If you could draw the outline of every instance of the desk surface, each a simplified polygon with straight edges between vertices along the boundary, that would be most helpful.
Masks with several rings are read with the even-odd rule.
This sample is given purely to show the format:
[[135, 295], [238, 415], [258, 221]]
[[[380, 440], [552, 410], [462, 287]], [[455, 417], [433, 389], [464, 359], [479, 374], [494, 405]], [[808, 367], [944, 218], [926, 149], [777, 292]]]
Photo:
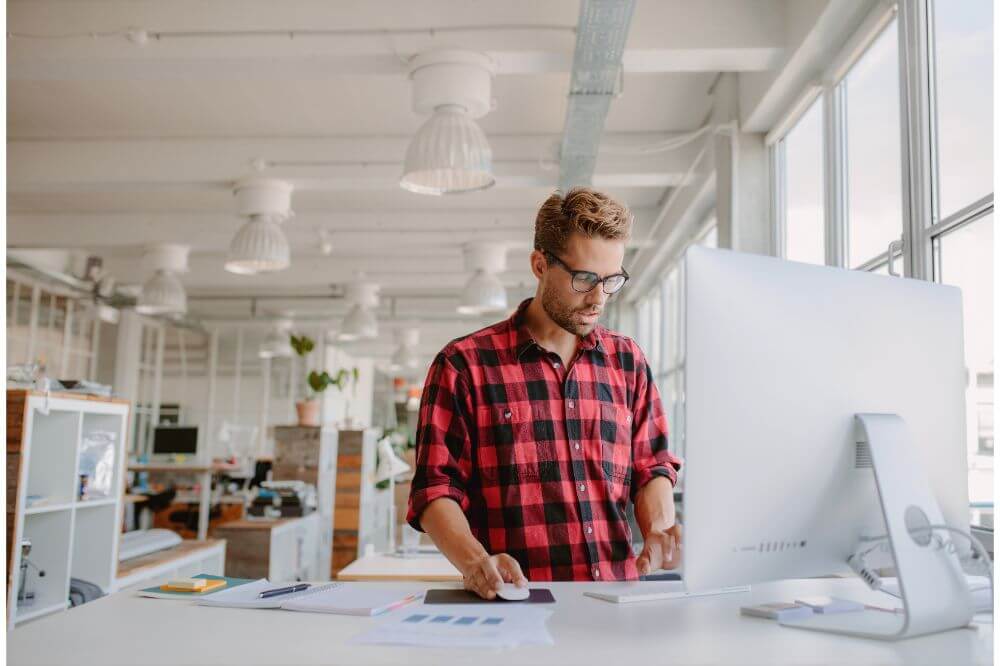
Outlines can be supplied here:
[[353, 581], [394, 581], [398, 580], [443, 581], [462, 581], [462, 575], [442, 554], [410, 557], [406, 558], [383, 554], [373, 554], [361, 557], [339, 571], [337, 575], [338, 580]]
[[160, 463], [129, 463], [127, 467], [128, 471], [165, 472], [191, 473], [236, 471], [242, 468], [238, 465], [222, 462], [205, 463], [167, 462]]
[[[860, 581], [849, 579], [819, 579], [760, 584], [747, 593], [619, 606], [583, 596], [583, 592], [607, 583], [538, 583], [552, 590], [557, 602], [548, 624], [555, 646], [534, 646], [500, 651], [349, 645], [349, 640], [379, 620], [374, 618], [262, 610], [197, 607], [186, 601], [154, 600], [119, 593], [21, 626], [8, 634], [8, 662], [18, 664], [240, 664], [475, 664], [481, 666], [541, 663], [547, 666], [597, 664], [832, 664], [992, 664], [992, 624], [980, 624], [977, 630], [962, 629], [893, 643], [829, 635], [782, 627], [769, 620], [741, 616], [737, 609], [743, 604], [792, 599], [801, 594], [833, 594], [887, 606], [888, 596], [867, 590]], [[367, 585], [423, 591], [429, 587], [457, 587], [456, 583], [409, 583], [371, 583]], [[413, 605], [394, 612], [412, 612]]]

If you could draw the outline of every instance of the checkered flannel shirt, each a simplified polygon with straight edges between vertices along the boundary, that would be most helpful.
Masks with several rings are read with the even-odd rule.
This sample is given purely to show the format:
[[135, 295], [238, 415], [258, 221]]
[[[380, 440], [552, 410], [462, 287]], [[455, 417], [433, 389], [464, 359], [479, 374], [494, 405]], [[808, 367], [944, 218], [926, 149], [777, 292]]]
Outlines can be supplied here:
[[446, 496], [458, 503], [468, 518], [472, 532], [490, 554], [507, 553], [516, 559], [529, 580], [625, 580], [638, 578], [625, 506], [638, 490], [655, 476], [665, 476], [674, 485], [682, 462], [667, 450], [667, 423], [648, 363], [635, 341], [598, 326], [581, 341], [578, 357], [567, 371], [558, 355], [537, 345], [522, 322], [528, 299], [511, 318], [449, 343], [436, 357], [425, 380], [417, 432], [417, 463], [409, 499], [408, 522], [419, 531], [421, 514], [430, 502]]

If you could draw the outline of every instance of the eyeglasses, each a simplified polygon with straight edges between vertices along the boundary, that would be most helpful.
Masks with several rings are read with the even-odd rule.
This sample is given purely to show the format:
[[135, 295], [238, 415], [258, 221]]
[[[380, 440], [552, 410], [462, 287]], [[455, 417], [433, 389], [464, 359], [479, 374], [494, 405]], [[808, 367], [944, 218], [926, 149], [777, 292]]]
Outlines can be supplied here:
[[593, 290], [598, 284], [602, 285], [603, 292], [608, 295], [615, 294], [623, 287], [630, 277], [623, 267], [621, 273], [613, 274], [602, 278], [595, 273], [588, 271], [579, 271], [573, 269], [555, 255], [547, 250], [541, 250], [549, 261], [559, 265], [571, 275], [573, 289], [580, 293], [587, 293]]

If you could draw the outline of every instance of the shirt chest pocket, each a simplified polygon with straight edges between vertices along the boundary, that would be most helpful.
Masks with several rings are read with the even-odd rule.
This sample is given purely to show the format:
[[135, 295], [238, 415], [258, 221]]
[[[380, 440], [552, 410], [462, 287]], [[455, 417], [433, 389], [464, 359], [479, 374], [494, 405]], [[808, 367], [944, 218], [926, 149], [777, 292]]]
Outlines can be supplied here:
[[497, 484], [507, 486], [527, 481], [558, 480], [558, 465], [556, 456], [552, 423], [547, 414], [540, 413], [540, 408], [524, 405], [481, 406], [477, 412], [477, 424], [478, 444], [476, 466], [485, 485]]
[[627, 484], [631, 480], [632, 460], [632, 413], [625, 407], [603, 402], [600, 406], [600, 419], [594, 424], [595, 430], [594, 439], [600, 441], [601, 451], [601, 464], [605, 477], [612, 482]]

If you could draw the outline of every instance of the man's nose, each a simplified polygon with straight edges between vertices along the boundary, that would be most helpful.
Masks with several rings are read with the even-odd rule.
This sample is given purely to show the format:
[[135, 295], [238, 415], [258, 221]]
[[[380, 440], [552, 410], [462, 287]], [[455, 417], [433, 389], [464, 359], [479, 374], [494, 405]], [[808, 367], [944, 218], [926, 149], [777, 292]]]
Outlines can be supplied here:
[[589, 292], [588, 291], [585, 301], [588, 305], [595, 305], [603, 307], [609, 296], [603, 292], [603, 285], [599, 284]]

